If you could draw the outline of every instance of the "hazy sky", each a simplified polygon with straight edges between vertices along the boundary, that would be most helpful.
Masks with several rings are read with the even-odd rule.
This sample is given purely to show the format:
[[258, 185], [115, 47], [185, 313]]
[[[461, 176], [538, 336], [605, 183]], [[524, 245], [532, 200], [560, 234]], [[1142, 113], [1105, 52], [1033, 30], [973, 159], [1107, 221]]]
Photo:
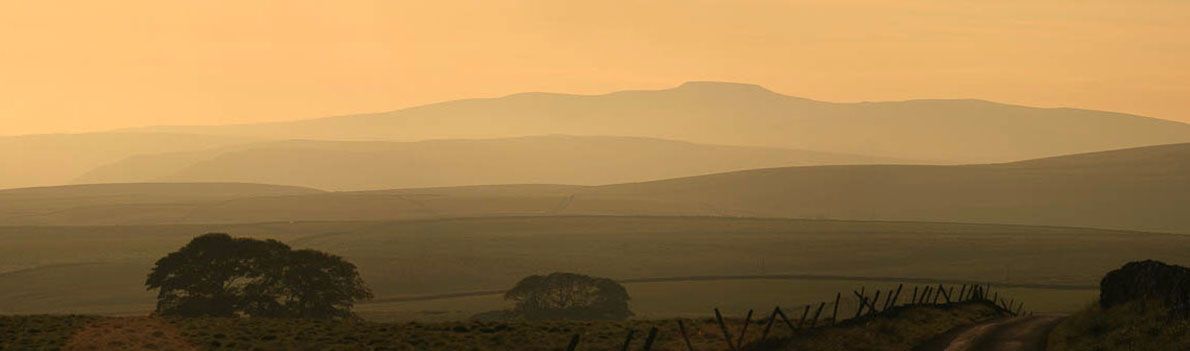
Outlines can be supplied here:
[[668, 88], [689, 80], [716, 80], [758, 83], [785, 94], [834, 101], [969, 97], [1040, 106], [1069, 106], [1120, 111], [1190, 122], [1190, 0], [1118, 1], [962, 1], [783, 1], [611, 0], [255, 1], [114, 1], [0, 1], [0, 134], [97, 130], [155, 124], [214, 124], [293, 119], [385, 110], [457, 98], [497, 96], [526, 91], [601, 93], [615, 90]]

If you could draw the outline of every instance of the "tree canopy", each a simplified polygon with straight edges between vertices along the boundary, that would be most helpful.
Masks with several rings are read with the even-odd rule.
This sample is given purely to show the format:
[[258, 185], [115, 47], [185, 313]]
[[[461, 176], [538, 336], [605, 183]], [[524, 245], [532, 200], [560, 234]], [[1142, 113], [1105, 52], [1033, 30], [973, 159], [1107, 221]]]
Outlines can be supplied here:
[[242, 316], [265, 317], [333, 318], [350, 316], [353, 305], [357, 302], [371, 298], [372, 294], [359, 276], [356, 267], [340, 257], [313, 250], [294, 250], [277, 240], [259, 240], [248, 238], [234, 238], [224, 233], [212, 233], [197, 237], [180, 249], [158, 260], [144, 283], [149, 290], [158, 289], [156, 313], [162, 315], [191, 316]]
[[546, 276], [534, 275], [523, 279], [511, 290], [506, 293], [505, 299], [515, 301], [514, 312], [525, 319], [565, 319], [588, 320], [623, 320], [633, 315], [628, 306], [629, 296], [626, 289], [620, 284], [610, 279], [594, 277], [580, 274], [557, 272]]

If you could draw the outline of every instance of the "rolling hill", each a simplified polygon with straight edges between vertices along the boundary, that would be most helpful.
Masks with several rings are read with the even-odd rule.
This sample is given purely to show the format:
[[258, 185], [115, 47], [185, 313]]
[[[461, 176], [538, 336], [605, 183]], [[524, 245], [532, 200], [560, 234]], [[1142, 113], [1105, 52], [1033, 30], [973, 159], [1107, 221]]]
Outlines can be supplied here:
[[[136, 184], [111, 184], [44, 187], [0, 190], [0, 217], [6, 221], [36, 224], [70, 224], [92, 222], [99, 218], [108, 218], [105, 224], [142, 223], [159, 223], [170, 214], [175, 214], [182, 209], [241, 198], [312, 194], [322, 192], [315, 189], [272, 185], [229, 183], [204, 183], [200, 184], [180, 183], [140, 183]], [[58, 218], [50, 223], [44, 223], [39, 219], [48, 217]]]
[[1067, 156], [1000, 164], [957, 166], [880, 165], [774, 168], [595, 188], [588, 191], [603, 197], [645, 198], [669, 202], [711, 204], [720, 211], [758, 216], [999, 223], [1093, 227], [1190, 233], [1190, 151], [1190, 144], [1174, 144]]
[[216, 202], [193, 201], [130, 211], [98, 204], [82, 207], [65, 204], [37, 213], [0, 217], [0, 225], [41, 224], [184, 223], [241, 223], [287, 221], [359, 221], [462, 217], [579, 215], [727, 216], [912, 221], [967, 222], [1088, 227], [1190, 233], [1190, 216], [1186, 205], [1190, 199], [1190, 144], [1173, 144], [999, 164], [948, 166], [894, 165], [811, 166], [762, 169], [656, 181], [599, 186], [517, 185], [406, 189], [359, 192], [334, 192], [238, 197]]
[[756, 85], [712, 82], [691, 82], [672, 89], [649, 91], [625, 91], [601, 95], [572, 95], [528, 92], [499, 98], [459, 100], [381, 113], [345, 116], [290, 122], [221, 126], [155, 127], [139, 130], [239, 136], [275, 139], [369, 140], [409, 141], [462, 138], [497, 138], [555, 134], [648, 137], [712, 144], [761, 146], [878, 156], [946, 163], [990, 163], [1150, 145], [1190, 142], [1190, 124], [1119, 113], [1063, 108], [1035, 108], [975, 100], [918, 100], [891, 102], [831, 103], [781, 95]]
[[243, 182], [305, 186], [331, 190], [360, 190], [526, 183], [597, 185], [652, 180], [760, 168], [803, 165], [905, 163], [894, 159], [771, 148], [721, 146], [642, 138], [609, 137], [536, 136], [504, 139], [462, 140], [440, 140], [416, 142], [379, 142], [298, 140], [249, 144], [202, 151], [140, 155], [95, 169], [76, 179], [77, 183], [184, 182]]
[[24, 136], [0, 136], [0, 189], [39, 186], [50, 186], [68, 184], [74, 179], [94, 168], [115, 162], [135, 154], [190, 151], [207, 149], [257, 141], [259, 139], [242, 137], [165, 133], [111, 132], [105, 133], [28, 135]]

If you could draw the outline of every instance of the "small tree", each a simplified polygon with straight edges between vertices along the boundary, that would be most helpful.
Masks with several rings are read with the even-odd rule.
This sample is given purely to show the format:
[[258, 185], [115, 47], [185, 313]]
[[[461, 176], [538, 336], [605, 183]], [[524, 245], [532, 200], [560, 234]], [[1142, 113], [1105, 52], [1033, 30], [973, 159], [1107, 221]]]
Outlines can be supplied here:
[[359, 277], [355, 266], [336, 256], [312, 250], [294, 250], [279, 241], [234, 238], [227, 234], [213, 233], [194, 238], [189, 244], [157, 261], [146, 281], [148, 290], [159, 289], [156, 313], [163, 315], [192, 316], [253, 316], [327, 318], [349, 316], [353, 303], [373, 296]]
[[629, 296], [625, 288], [613, 280], [571, 273], [553, 273], [546, 276], [534, 275], [521, 280], [514, 288], [506, 293], [505, 299], [515, 301], [514, 312], [527, 319], [565, 319], [588, 320], [623, 320], [633, 315], [628, 306]]

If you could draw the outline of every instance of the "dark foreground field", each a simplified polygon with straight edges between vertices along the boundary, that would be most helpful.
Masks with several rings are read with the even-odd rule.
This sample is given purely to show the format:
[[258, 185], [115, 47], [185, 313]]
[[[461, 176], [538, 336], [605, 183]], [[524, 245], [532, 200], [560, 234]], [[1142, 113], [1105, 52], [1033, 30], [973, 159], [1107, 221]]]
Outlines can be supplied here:
[[[579, 336], [579, 350], [599, 350], [620, 349], [630, 331], [636, 330], [631, 349], [641, 349], [646, 342], [647, 331], [658, 328], [651, 350], [688, 350], [676, 319], [617, 322], [494, 322], [386, 323], [359, 321], [330, 321], [282, 319], [175, 318], [60, 316], [0, 316], [0, 349], [133, 350], [563, 350], [575, 335]], [[765, 340], [761, 340], [767, 319], [754, 318], [741, 339], [744, 320], [730, 317], [726, 321], [736, 342], [750, 350], [837, 350], [841, 347], [870, 350], [907, 350], [953, 328], [999, 317], [1003, 313], [982, 302], [949, 305], [900, 307], [880, 315], [843, 322], [837, 326], [813, 328], [803, 327], [794, 332], [785, 326], [775, 324]], [[724, 350], [729, 349], [714, 318], [680, 319], [695, 350]]]
[[[488, 218], [389, 222], [328, 222], [213, 225], [0, 227], [0, 314], [63, 313], [145, 315], [153, 308], [154, 295], [143, 287], [146, 274], [156, 259], [178, 248], [202, 232], [228, 232], [238, 236], [278, 239], [298, 248], [311, 248], [339, 255], [358, 265], [363, 279], [374, 289], [377, 299], [356, 309], [360, 314], [375, 320], [448, 320], [466, 318], [472, 313], [506, 307], [498, 294], [525, 276], [560, 271], [576, 272], [622, 280], [645, 280], [668, 277], [744, 276], [778, 276], [770, 279], [628, 283], [634, 311], [646, 318], [702, 316], [710, 305], [738, 310], [802, 304], [864, 285], [896, 285], [909, 279], [986, 282], [999, 286], [1022, 285], [1019, 295], [1036, 311], [1074, 311], [1094, 296], [1101, 274], [1131, 260], [1150, 258], [1176, 263], [1190, 263], [1190, 236], [1071, 228], [972, 224], [682, 217], [592, 217]], [[425, 296], [486, 291], [490, 294], [428, 301]], [[829, 280], [788, 279], [782, 275], [815, 275], [836, 277]], [[862, 278], [883, 277], [878, 283]]]

